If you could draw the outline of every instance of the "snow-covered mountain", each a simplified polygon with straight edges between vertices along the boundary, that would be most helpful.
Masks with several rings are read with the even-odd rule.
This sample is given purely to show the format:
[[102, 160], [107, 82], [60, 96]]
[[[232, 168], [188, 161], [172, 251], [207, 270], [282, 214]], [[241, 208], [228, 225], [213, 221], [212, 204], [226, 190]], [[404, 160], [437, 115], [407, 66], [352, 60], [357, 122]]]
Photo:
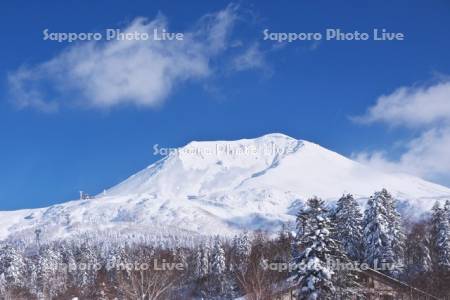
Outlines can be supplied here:
[[46, 208], [4, 212], [0, 212], [0, 238], [31, 236], [38, 227], [49, 238], [64, 237], [79, 233], [104, 231], [127, 232], [159, 232], [215, 234], [232, 234], [241, 230], [265, 229], [275, 231], [282, 222], [293, 221], [296, 213], [305, 199], [315, 195], [331, 201], [336, 199], [344, 193], [353, 193], [357, 198], [364, 199], [384, 187], [402, 202], [405, 213], [418, 215], [431, 207], [435, 200], [450, 198], [450, 189], [415, 177], [403, 174], [388, 174], [372, 169], [313, 143], [296, 139], [280, 134], [270, 134], [254, 139], [245, 139], [236, 141], [194, 142], [173, 151], [167, 156], [93, 199], [72, 201]]

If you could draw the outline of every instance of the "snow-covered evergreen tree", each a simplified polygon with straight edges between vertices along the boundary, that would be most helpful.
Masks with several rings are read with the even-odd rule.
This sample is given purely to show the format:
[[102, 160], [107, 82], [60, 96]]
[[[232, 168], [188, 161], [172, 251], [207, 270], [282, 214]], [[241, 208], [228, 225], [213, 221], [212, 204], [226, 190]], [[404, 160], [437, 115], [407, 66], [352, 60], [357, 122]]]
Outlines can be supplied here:
[[[379, 193], [374, 194], [376, 195], [370, 197], [367, 203], [367, 206], [364, 214], [363, 229], [364, 261], [372, 265], [379, 261], [388, 254], [391, 253], [390, 248], [390, 238], [389, 233], [390, 233], [386, 208], [384, 202]], [[393, 258], [388, 258], [388, 260], [393, 260]]]
[[445, 204], [444, 205], [444, 210], [448, 212], [450, 212], [450, 200], [446, 200]]
[[197, 278], [201, 278], [207, 276], [210, 272], [210, 250], [209, 243], [205, 242], [207, 243], [202, 244], [197, 248], [196, 255], [196, 268], [195, 273]]
[[419, 272], [424, 273], [428, 272], [432, 270], [432, 263], [430, 251], [428, 246], [429, 242], [426, 240], [422, 240], [418, 245], [418, 251], [417, 253], [419, 261], [418, 268]]
[[25, 260], [21, 253], [14, 247], [9, 245], [6, 245], [0, 249], [0, 276], [2, 276], [6, 288], [14, 287], [15, 288], [20, 288], [26, 285], [25, 279], [26, 269], [26, 265]]
[[219, 238], [217, 238], [214, 244], [212, 255], [211, 270], [214, 275], [218, 276], [224, 273], [226, 269], [225, 254], [222, 244]]
[[49, 246], [45, 246], [40, 252], [37, 262], [36, 275], [37, 273], [37, 286], [40, 294], [44, 295], [44, 297], [51, 298], [55, 297], [58, 293], [63, 291], [65, 289], [66, 281], [66, 271], [62, 266], [62, 257], [61, 253]]
[[379, 193], [385, 203], [386, 208], [387, 212], [387, 218], [388, 224], [390, 231], [391, 247], [393, 254], [394, 269], [390, 271], [391, 275], [398, 276], [403, 272], [404, 263], [404, 259], [405, 253], [404, 253], [406, 238], [406, 236], [404, 232], [402, 219], [400, 214], [397, 209], [397, 201], [386, 189], [382, 189]]
[[363, 225], [363, 234], [364, 260], [371, 265], [375, 265], [380, 262], [386, 264], [390, 267], [384, 272], [394, 276], [399, 276], [403, 270], [404, 258], [405, 237], [402, 226], [402, 221], [396, 207], [396, 200], [384, 189], [369, 198], [364, 216]]
[[339, 279], [340, 288], [346, 289], [345, 285], [352, 286], [351, 277], [345, 278], [337, 277], [331, 263], [336, 262], [347, 263], [346, 256], [341, 249], [339, 244], [332, 236], [333, 226], [328, 216], [328, 212], [323, 201], [318, 198], [313, 198], [308, 200], [306, 206], [302, 208], [297, 218], [297, 235], [294, 247], [297, 248], [298, 256], [294, 257], [294, 270], [295, 280], [299, 287], [298, 292], [300, 299], [314, 300], [317, 299], [335, 299], [337, 288], [335, 285], [336, 279]]
[[446, 209], [441, 208], [438, 202], [436, 202], [432, 209], [432, 217], [431, 221], [432, 231], [432, 242], [434, 250], [435, 256], [435, 264], [439, 269], [446, 270], [450, 270], [450, 232], [449, 215]]
[[4, 296], [6, 293], [7, 288], [7, 284], [4, 273], [1, 273], [0, 276], [0, 296]]
[[231, 270], [240, 272], [241, 274], [245, 274], [246, 268], [247, 270], [248, 259], [251, 253], [252, 244], [249, 236], [247, 232], [237, 235], [233, 239], [232, 247], [233, 253], [232, 262], [230, 265]]
[[358, 203], [350, 193], [341, 197], [337, 202], [336, 209], [333, 215], [333, 219], [336, 227], [335, 234], [336, 238], [341, 244], [344, 250], [351, 259], [356, 260], [360, 260], [362, 247], [361, 243], [362, 239], [362, 214]]
[[448, 220], [450, 224], [450, 200], [446, 200], [445, 204], [444, 205], [444, 213], [448, 216]]
[[202, 255], [203, 257], [202, 249], [199, 247], [197, 247], [194, 255], [195, 255], [194, 259], [195, 263], [195, 267], [194, 274], [195, 278], [199, 278], [202, 277]]
[[251, 251], [251, 241], [247, 231], [235, 237], [233, 241], [233, 247], [235, 252], [237, 256], [242, 257], [244, 258], [249, 256]]

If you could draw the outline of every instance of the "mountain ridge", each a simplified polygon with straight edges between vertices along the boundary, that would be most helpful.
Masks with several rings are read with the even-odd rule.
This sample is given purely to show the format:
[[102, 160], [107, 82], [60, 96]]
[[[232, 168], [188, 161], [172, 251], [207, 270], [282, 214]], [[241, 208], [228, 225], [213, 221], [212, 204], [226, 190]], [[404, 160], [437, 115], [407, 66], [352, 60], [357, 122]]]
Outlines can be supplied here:
[[120, 229], [129, 233], [156, 230], [176, 230], [209, 235], [221, 234], [228, 235], [244, 230], [262, 229], [276, 232], [283, 223], [293, 221], [295, 213], [306, 199], [313, 196], [318, 196], [332, 202], [345, 193], [352, 193], [362, 202], [376, 191], [385, 188], [401, 201], [406, 214], [418, 215], [429, 209], [435, 200], [450, 198], [450, 189], [409, 175], [380, 172], [313, 143], [303, 140], [298, 140], [283, 134], [269, 134], [258, 138], [233, 141], [195, 141], [172, 151], [165, 157], [107, 190], [94, 199], [70, 201], [45, 208], [5, 212], [0, 212], [0, 239], [16, 236], [32, 235], [35, 228], [40, 228], [49, 239], [67, 237], [77, 233]]

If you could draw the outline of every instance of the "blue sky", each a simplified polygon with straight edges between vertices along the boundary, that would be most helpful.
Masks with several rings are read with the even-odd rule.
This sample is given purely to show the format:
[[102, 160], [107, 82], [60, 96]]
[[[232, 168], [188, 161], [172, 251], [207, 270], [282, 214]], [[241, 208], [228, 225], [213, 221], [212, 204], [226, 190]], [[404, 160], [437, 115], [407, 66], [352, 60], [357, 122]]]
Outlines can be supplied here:
[[[321, 1], [243, 1], [236, 3], [221, 1], [123, 1], [3, 1], [0, 5], [1, 58], [0, 63], [0, 209], [5, 210], [44, 206], [77, 198], [79, 189], [95, 194], [117, 183], [158, 159], [152, 152], [153, 144], [170, 147], [181, 146], [192, 140], [212, 140], [250, 138], [273, 132], [281, 132], [296, 138], [309, 140], [382, 169], [406, 172], [450, 186], [450, 159], [446, 149], [450, 148], [450, 58], [450, 2], [426, 1], [329, 2]], [[139, 29], [167, 28], [169, 32], [182, 32], [189, 38], [182, 42], [140, 41], [136, 43], [103, 41], [56, 42], [42, 39], [45, 28], [52, 32], [104, 32], [106, 28]], [[404, 41], [296, 41], [289, 43], [264, 40], [263, 30], [274, 32], [323, 32], [329, 28], [340, 28], [345, 32], [371, 32], [376, 28], [405, 34]]]

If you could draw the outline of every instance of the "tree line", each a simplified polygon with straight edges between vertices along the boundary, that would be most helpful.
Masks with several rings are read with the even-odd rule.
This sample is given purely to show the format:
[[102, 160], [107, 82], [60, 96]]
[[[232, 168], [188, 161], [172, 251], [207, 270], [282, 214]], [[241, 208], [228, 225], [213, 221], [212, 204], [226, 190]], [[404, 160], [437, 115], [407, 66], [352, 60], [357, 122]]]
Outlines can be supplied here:
[[427, 217], [415, 222], [406, 219], [399, 213], [397, 200], [384, 189], [369, 198], [363, 212], [358, 202], [351, 194], [344, 195], [331, 207], [319, 198], [314, 197], [306, 201], [298, 212], [295, 227], [286, 226], [275, 236], [262, 232], [245, 232], [232, 238], [208, 237], [190, 244], [179, 242], [174, 237], [170, 244], [127, 243], [119, 244], [98, 240], [85, 239], [53, 241], [36, 246], [34, 250], [22, 243], [4, 243], [0, 249], [0, 299], [102, 299], [232, 299], [246, 295], [247, 299], [256, 300], [274, 299], [272, 295], [294, 286], [299, 299], [347, 299], [353, 294], [358, 294], [363, 287], [358, 279], [359, 271], [352, 268], [338, 268], [329, 262], [338, 262], [343, 266], [358, 263], [365, 263], [371, 267], [382, 266], [380, 271], [437, 296], [450, 295], [450, 200], [443, 207], [436, 203]]

